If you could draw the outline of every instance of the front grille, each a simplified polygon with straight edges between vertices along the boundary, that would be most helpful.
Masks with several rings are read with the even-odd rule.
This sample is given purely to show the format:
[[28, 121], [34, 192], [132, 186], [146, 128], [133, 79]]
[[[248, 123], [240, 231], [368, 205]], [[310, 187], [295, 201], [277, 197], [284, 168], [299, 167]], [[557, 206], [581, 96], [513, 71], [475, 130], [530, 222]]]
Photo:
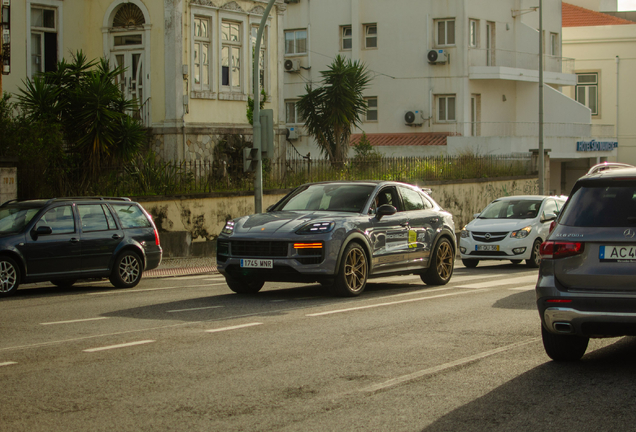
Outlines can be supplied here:
[[223, 263], [227, 261], [229, 253], [229, 242], [220, 240], [218, 241], [217, 242], [217, 261]]
[[288, 253], [288, 242], [278, 241], [230, 241], [230, 254], [234, 257], [287, 257]]
[[506, 254], [506, 252], [500, 251], [499, 251], [471, 251], [469, 255], [484, 256], [511, 256]]
[[[473, 230], [472, 235], [473, 239], [477, 241], [487, 243], [491, 243], [498, 242], [504, 239], [510, 232], [474, 232]], [[490, 238], [486, 238], [486, 234], [490, 234]]]

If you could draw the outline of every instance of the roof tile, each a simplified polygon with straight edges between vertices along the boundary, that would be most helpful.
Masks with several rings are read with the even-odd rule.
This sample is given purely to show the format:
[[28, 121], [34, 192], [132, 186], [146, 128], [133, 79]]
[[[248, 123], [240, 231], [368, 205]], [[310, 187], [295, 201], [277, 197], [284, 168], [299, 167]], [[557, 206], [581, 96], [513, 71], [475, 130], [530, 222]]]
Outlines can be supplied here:
[[[448, 136], [456, 136], [460, 134], [452, 132], [430, 132], [426, 133], [388, 133], [368, 134], [366, 135], [372, 146], [424, 146], [447, 145], [446, 140]], [[358, 144], [363, 134], [351, 134], [350, 146]]]
[[625, 19], [583, 8], [578, 6], [563, 2], [562, 5], [562, 27], [600, 26], [617, 25], [636, 24], [636, 23]]

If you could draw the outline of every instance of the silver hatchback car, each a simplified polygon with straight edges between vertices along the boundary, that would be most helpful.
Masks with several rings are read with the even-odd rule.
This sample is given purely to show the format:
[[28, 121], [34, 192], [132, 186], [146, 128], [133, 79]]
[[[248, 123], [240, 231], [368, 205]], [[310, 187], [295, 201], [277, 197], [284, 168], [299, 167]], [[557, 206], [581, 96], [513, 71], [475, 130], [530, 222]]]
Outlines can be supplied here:
[[536, 292], [538, 310], [541, 318], [543, 343], [547, 354], [553, 359], [559, 361], [571, 361], [580, 359], [585, 352], [590, 338], [636, 335], [636, 167], [600, 171], [596, 170], [577, 181], [563, 210], [554, 224], [552, 232], [540, 248], [541, 260]]

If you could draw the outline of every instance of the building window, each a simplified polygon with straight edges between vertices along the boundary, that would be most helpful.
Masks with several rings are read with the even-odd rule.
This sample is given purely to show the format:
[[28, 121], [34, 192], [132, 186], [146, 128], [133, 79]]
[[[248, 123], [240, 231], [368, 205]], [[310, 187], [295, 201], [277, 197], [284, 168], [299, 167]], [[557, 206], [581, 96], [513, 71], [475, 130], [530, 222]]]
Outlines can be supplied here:
[[556, 33], [551, 33], [550, 36], [550, 55], [553, 56], [558, 56], [559, 54], [559, 41], [558, 34]]
[[469, 19], [469, 47], [473, 48], [477, 48], [478, 46], [479, 26], [479, 22], [480, 21], [471, 19], [470, 21]]
[[210, 19], [202, 17], [194, 17], [194, 34], [193, 38], [194, 42], [193, 55], [193, 69], [192, 73], [193, 77], [193, 87], [195, 91], [209, 90], [211, 79], [210, 74], [211, 70], [210, 66], [211, 50], [212, 45], [211, 40], [211, 34]]
[[440, 46], [455, 45], [455, 19], [449, 19], [445, 20], [437, 20], [437, 44]]
[[437, 119], [440, 122], [452, 122], [456, 121], [456, 97], [453, 95], [444, 95], [440, 96], [437, 96], [437, 110], [438, 114]]
[[307, 54], [307, 31], [308, 30], [304, 29], [297, 30], [285, 31], [285, 54], [288, 55], [303, 54]]
[[351, 50], [352, 48], [352, 27], [350, 26], [341, 26], [340, 28], [341, 42], [341, 50]]
[[[267, 65], [268, 65], [267, 50], [267, 32], [268, 30], [266, 26], [263, 32], [261, 39], [260, 51], [259, 64], [259, 82], [260, 88], [265, 89], [266, 93], [268, 90], [266, 86], [267, 82], [267, 74], [268, 70]], [[250, 39], [252, 54], [252, 60], [255, 52], [259, 25], [252, 25], [251, 30]], [[251, 82], [249, 86], [253, 86], [253, 82]]]
[[369, 97], [364, 99], [367, 104], [367, 108], [365, 120], [367, 122], [378, 122], [378, 101], [377, 97]]
[[57, 12], [55, 8], [31, 7], [31, 76], [33, 77], [42, 72], [55, 71], [57, 67], [58, 56], [57, 19]]
[[241, 85], [241, 62], [242, 40], [242, 28], [241, 23], [228, 21], [222, 21], [221, 28], [222, 49], [221, 56], [221, 84], [227, 89], [240, 91]]
[[304, 122], [298, 110], [297, 101], [293, 100], [285, 100], [286, 110], [286, 123], [291, 125], [296, 124], [303, 124]]
[[364, 45], [366, 49], [373, 49], [377, 48], [377, 24], [365, 24], [364, 27], [365, 41], [365, 45]]
[[577, 73], [576, 100], [590, 109], [592, 115], [598, 115], [598, 73]]

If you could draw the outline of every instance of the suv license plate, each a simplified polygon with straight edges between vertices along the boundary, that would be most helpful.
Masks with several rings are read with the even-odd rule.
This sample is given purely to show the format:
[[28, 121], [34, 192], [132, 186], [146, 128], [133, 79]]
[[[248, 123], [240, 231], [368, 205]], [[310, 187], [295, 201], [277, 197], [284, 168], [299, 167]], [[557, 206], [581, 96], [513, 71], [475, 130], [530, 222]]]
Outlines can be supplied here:
[[632, 263], [636, 262], [636, 246], [600, 246], [599, 251], [599, 260], [605, 262], [615, 262]]
[[475, 251], [499, 251], [499, 245], [476, 245], [475, 247]]
[[266, 268], [273, 269], [273, 260], [269, 259], [240, 259], [240, 268]]

